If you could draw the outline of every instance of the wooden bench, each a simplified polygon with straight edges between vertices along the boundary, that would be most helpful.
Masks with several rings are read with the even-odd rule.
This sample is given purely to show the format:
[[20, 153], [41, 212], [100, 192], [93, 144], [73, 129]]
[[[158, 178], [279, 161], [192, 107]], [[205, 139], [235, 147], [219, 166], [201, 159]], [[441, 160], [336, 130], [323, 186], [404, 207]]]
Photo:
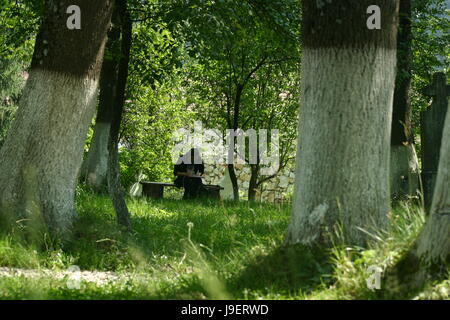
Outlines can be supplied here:
[[[154, 199], [158, 199], [163, 198], [164, 191], [164, 187], [176, 187], [176, 185], [172, 183], [155, 182], [141, 181], [140, 184], [142, 184], [142, 194], [147, 197], [153, 198]], [[216, 199], [220, 199], [220, 190], [223, 190], [223, 187], [216, 185], [203, 185], [209, 192], [209, 197]]]

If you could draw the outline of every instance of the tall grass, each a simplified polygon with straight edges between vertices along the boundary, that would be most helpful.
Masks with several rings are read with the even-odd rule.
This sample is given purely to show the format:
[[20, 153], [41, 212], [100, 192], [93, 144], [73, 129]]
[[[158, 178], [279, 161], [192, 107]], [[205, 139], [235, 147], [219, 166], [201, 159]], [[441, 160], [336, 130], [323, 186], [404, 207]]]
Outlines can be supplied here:
[[[146, 199], [127, 199], [132, 216], [133, 233], [124, 233], [118, 228], [111, 203], [107, 196], [100, 196], [80, 188], [77, 195], [78, 216], [71, 240], [64, 243], [48, 243], [40, 247], [28, 242], [22, 241], [10, 234], [0, 235], [0, 298], [83, 299], [319, 299], [369, 299], [377, 297], [366, 285], [368, 265], [376, 265], [384, 268], [393, 263], [408, 246], [421, 228], [424, 219], [421, 210], [411, 203], [402, 203], [391, 212], [391, 228], [383, 234], [377, 235], [368, 249], [347, 247], [337, 242], [332, 249], [293, 247], [283, 247], [283, 241], [292, 208], [286, 204], [257, 204], [211, 201], [184, 201], [177, 199], [152, 200]], [[67, 278], [52, 277], [52, 273], [68, 269], [73, 264], [82, 270], [99, 271], [110, 271], [123, 277], [101, 285], [84, 281], [79, 289], [72, 289], [67, 286]], [[22, 276], [10, 277], [1, 276], [1, 267], [46, 270], [44, 276], [28, 278]], [[448, 283], [430, 284], [426, 292], [420, 298], [441, 297], [448, 287]]]

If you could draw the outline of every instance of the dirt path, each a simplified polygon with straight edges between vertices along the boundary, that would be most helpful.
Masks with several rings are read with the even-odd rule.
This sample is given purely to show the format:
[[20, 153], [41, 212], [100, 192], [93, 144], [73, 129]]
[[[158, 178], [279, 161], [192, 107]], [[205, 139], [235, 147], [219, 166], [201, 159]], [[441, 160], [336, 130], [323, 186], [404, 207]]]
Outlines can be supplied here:
[[73, 266], [65, 270], [58, 271], [47, 269], [27, 269], [3, 267], [0, 267], [0, 279], [4, 277], [9, 277], [44, 278], [52, 278], [57, 280], [66, 279], [73, 282], [76, 281], [83, 281], [92, 282], [100, 286], [108, 283], [126, 279], [131, 277], [131, 274], [118, 274], [113, 272], [91, 271], [80, 271], [78, 267]]

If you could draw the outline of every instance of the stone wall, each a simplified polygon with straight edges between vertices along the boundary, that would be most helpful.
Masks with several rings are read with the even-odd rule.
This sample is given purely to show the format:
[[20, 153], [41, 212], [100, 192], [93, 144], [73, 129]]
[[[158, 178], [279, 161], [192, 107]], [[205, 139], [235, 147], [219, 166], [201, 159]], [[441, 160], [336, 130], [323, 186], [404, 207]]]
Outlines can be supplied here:
[[[256, 198], [258, 201], [279, 202], [288, 201], [293, 192], [295, 174], [294, 173], [294, 166], [292, 165], [281, 170], [277, 176], [265, 182], [260, 186], [259, 186], [256, 194]], [[207, 184], [223, 185], [223, 180], [225, 176], [226, 168], [224, 165], [205, 165], [205, 178], [204, 182]], [[250, 165], [235, 165], [236, 174], [238, 178], [238, 182], [241, 199], [247, 199], [250, 177]]]

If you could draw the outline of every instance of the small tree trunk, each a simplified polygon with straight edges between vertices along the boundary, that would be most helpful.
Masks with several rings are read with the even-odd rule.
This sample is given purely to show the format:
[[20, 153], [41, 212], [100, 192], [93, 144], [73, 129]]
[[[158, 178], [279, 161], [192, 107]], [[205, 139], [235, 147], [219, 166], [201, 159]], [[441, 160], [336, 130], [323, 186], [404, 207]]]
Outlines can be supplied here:
[[414, 142], [411, 124], [411, 104], [410, 100], [411, 74], [412, 48], [411, 11], [411, 0], [400, 0], [399, 21], [399, 29], [397, 43], [397, 59], [398, 63], [395, 89], [394, 94], [391, 145], [390, 177], [391, 195], [394, 198], [400, 198], [407, 195], [413, 195], [419, 190], [419, 172], [417, 155], [414, 146]]
[[120, 28], [117, 14], [114, 14], [113, 20], [113, 24], [108, 35], [108, 39], [100, 78], [100, 91], [99, 104], [92, 142], [87, 156], [83, 164], [81, 172], [81, 177], [83, 181], [97, 191], [102, 192], [107, 190], [108, 148], [108, 144], [113, 113], [114, 97], [116, 88], [118, 64], [119, 62], [118, 53], [121, 50], [118, 47], [120, 35]]
[[[328, 242], [336, 227], [341, 227], [345, 243], [365, 246], [369, 238], [366, 232], [377, 233], [386, 226], [389, 209], [389, 153], [393, 91], [395, 80], [398, 1], [393, 0], [363, 1], [321, 1], [303, 0], [303, 12], [302, 105], [300, 109], [299, 144], [298, 150], [293, 212], [286, 239], [289, 244], [299, 243], [309, 245]], [[368, 15], [364, 14], [369, 6], [375, 4], [381, 8], [381, 30], [369, 30], [366, 26]]]
[[411, 111], [411, 104], [409, 95], [411, 84], [411, 69], [412, 51], [411, 47], [412, 43], [411, 18], [411, 0], [400, 0], [399, 21], [399, 29], [397, 41], [397, 71], [395, 85], [393, 105], [392, 131], [391, 140], [391, 145], [403, 145], [412, 142]]
[[394, 199], [401, 199], [408, 195], [415, 195], [420, 190], [419, 181], [419, 162], [414, 144], [396, 145], [391, 144], [390, 153], [390, 179], [391, 197]]
[[[244, 84], [237, 83], [236, 86], [236, 92], [233, 107], [233, 121], [231, 124], [231, 115], [229, 110], [228, 115], [229, 125], [233, 125], [234, 134], [236, 133], [239, 126], [240, 108], [242, 93], [244, 89]], [[228, 164], [228, 168], [231, 182], [232, 182], [234, 201], [239, 201], [239, 187], [237, 178], [234, 166], [234, 164]], [[236, 141], [236, 137], [234, 135], [231, 137], [233, 140], [233, 146], [235, 146]], [[232, 158], [234, 162], [234, 148], [233, 151], [233, 156]]]
[[403, 257], [396, 266], [387, 271], [384, 283], [385, 294], [390, 297], [401, 296], [407, 294], [413, 294], [418, 290], [422, 288], [426, 280], [433, 279], [439, 279], [445, 277], [450, 265], [450, 151], [450, 139], [445, 138], [450, 136], [450, 112], [447, 112], [440, 154], [439, 166], [438, 171], [430, 214], [423, 229], [409, 251]]
[[251, 174], [249, 184], [248, 197], [248, 201], [253, 202], [255, 201], [258, 184], [258, 179], [259, 165], [257, 164], [253, 164], [250, 166], [251, 170]]
[[121, 57], [119, 65], [116, 95], [110, 133], [108, 148], [109, 153], [108, 174], [108, 182], [109, 192], [117, 215], [118, 223], [130, 229], [131, 227], [130, 215], [125, 200], [120, 181], [118, 154], [119, 135], [125, 100], [125, 92], [128, 74], [132, 36], [132, 23], [127, 9], [125, 0], [118, 0], [117, 4], [119, 8], [120, 16], [122, 23]]
[[67, 9], [73, 2], [68, 0], [46, 1], [45, 15], [36, 42], [29, 78], [25, 87], [18, 111], [7, 139], [0, 152], [0, 216], [10, 215], [15, 219], [28, 216], [24, 206], [30, 198], [52, 233], [58, 236], [67, 236], [71, 228], [75, 212], [74, 202], [75, 188], [81, 164], [84, 144], [88, 128], [94, 114], [97, 97], [98, 81], [107, 33], [110, 23], [113, 4], [111, 0], [77, 0], [83, 14], [81, 30], [70, 30], [66, 27]]
[[230, 179], [232, 184], [233, 190], [234, 201], [239, 201], [239, 189], [238, 182], [236, 174], [234, 167], [234, 164], [228, 164], [228, 167]]

